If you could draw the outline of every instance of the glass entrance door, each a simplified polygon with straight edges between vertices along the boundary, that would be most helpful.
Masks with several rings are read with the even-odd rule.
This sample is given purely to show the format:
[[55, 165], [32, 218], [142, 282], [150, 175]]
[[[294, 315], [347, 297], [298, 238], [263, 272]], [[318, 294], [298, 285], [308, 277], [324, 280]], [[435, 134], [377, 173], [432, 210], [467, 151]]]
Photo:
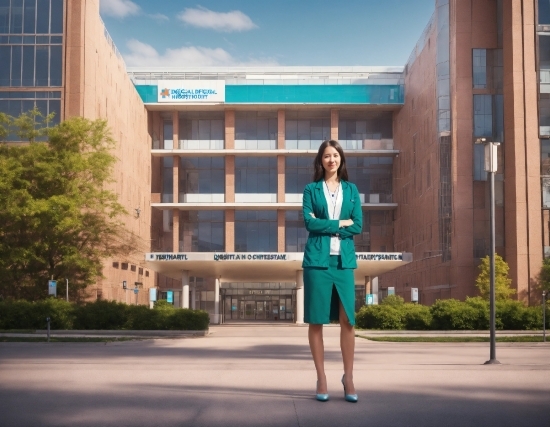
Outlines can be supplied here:
[[266, 316], [265, 309], [265, 301], [256, 301], [256, 320], [265, 320]]
[[254, 301], [241, 301], [241, 319], [246, 320], [255, 320], [256, 316], [256, 302]]

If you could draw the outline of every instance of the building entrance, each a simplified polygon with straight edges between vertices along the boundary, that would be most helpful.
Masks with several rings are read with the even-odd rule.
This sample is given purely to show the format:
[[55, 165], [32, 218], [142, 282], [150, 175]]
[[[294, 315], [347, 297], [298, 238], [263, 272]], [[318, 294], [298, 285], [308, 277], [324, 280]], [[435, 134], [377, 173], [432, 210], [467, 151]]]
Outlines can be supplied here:
[[240, 284], [232, 283], [223, 283], [221, 290], [221, 296], [222, 318], [224, 322], [231, 321], [294, 321], [296, 300], [295, 295], [296, 292], [294, 284], [284, 283], [244, 283]]

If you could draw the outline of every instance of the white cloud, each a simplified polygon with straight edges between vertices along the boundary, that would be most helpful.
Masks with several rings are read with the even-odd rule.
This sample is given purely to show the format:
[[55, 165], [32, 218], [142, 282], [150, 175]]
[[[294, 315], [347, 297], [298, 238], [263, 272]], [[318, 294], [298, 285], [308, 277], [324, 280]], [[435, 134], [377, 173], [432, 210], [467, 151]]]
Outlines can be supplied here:
[[221, 48], [211, 48], [191, 46], [185, 46], [174, 49], [167, 49], [162, 55], [150, 45], [134, 39], [127, 42], [130, 53], [123, 55], [127, 66], [168, 66], [179, 67], [214, 66], [273, 66], [278, 65], [276, 61], [270, 58], [251, 59], [246, 61], [239, 61], [232, 57], [230, 53]]
[[248, 16], [240, 11], [236, 10], [228, 12], [215, 12], [204, 8], [200, 7], [195, 9], [187, 8], [178, 15], [178, 19], [190, 25], [201, 28], [205, 28], [223, 32], [237, 32], [250, 30], [258, 27]]
[[155, 13], [157, 14], [149, 14], [148, 16], [156, 21], [160, 23], [164, 22], [169, 21], [169, 17], [165, 15], [160, 13]]
[[100, 12], [105, 15], [119, 18], [123, 18], [130, 15], [137, 15], [140, 11], [140, 7], [136, 4], [130, 0], [100, 0]]

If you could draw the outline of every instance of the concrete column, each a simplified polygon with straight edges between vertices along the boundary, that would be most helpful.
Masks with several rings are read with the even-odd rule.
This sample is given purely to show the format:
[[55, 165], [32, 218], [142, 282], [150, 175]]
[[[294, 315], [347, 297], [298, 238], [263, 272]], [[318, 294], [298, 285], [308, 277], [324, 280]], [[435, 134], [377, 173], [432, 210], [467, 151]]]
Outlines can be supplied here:
[[365, 276], [365, 294], [367, 295], [373, 293], [371, 292], [372, 288], [371, 281], [371, 277], [369, 276]]
[[235, 210], [225, 210], [225, 250], [227, 252], [234, 252], [235, 248]]
[[379, 303], [378, 298], [378, 277], [374, 277], [373, 279], [371, 276], [371, 281], [372, 293], [374, 296], [374, 304], [378, 304]]
[[304, 324], [304, 287], [303, 274], [303, 270], [298, 270], [296, 273], [296, 324]]
[[225, 110], [225, 149], [235, 149], [235, 110]]
[[285, 132], [285, 111], [286, 110], [282, 109], [278, 111], [278, 128], [277, 145], [277, 149], [285, 149], [286, 144], [285, 143], [286, 136]]
[[225, 156], [225, 203], [235, 203], [235, 156], [231, 155]]
[[286, 191], [285, 186], [285, 173], [286, 165], [285, 156], [277, 156], [277, 199], [278, 203], [285, 203], [285, 195]]
[[173, 172], [172, 170], [173, 176], [173, 203], [179, 203], [179, 171], [180, 157], [178, 156], [173, 156]]
[[278, 244], [278, 252], [285, 252], [285, 244], [286, 246], [285, 237], [285, 211], [283, 210], [278, 210], [277, 213], [277, 230], [278, 234], [277, 238]]
[[172, 218], [172, 230], [173, 246], [172, 251], [175, 253], [180, 251], [179, 245], [180, 223], [179, 221], [180, 217], [180, 211], [177, 209], [175, 209], [171, 212], [173, 213]]
[[184, 270], [182, 273], [182, 293], [181, 304], [181, 308], [185, 308], [188, 309], [189, 307], [189, 271]]
[[194, 283], [191, 289], [191, 309], [195, 310], [196, 308], [196, 276], [194, 279]]
[[179, 122], [178, 111], [173, 111], [172, 115], [173, 129], [173, 149], [179, 149]]
[[214, 324], [219, 324], [220, 322], [220, 278], [216, 278], [215, 281], [214, 302], [214, 318], [212, 319]]
[[330, 137], [333, 141], [338, 139], [338, 129], [339, 115], [339, 111], [336, 109], [331, 109], [331, 132]]

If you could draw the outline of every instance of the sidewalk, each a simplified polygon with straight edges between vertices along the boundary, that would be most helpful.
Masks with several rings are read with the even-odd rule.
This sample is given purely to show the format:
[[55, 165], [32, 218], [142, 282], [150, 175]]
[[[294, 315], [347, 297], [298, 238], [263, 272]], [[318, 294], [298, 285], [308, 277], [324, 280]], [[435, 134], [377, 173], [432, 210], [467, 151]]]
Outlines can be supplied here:
[[288, 326], [228, 326], [212, 326], [209, 335], [194, 339], [158, 339], [105, 343], [0, 343], [0, 423], [1, 427], [38, 426], [69, 426], [73, 427], [122, 426], [265, 427], [275, 426], [294, 427], [355, 426], [436, 427], [547, 427], [550, 402], [550, 345], [541, 343], [497, 343], [496, 356], [502, 365], [483, 365], [489, 355], [489, 343], [389, 343], [356, 339], [354, 380], [359, 398], [358, 404], [344, 402], [341, 384], [342, 365], [339, 347], [339, 327], [327, 327], [324, 332], [326, 373], [329, 385], [330, 401], [322, 404], [314, 399], [316, 377], [307, 341], [307, 328]]

